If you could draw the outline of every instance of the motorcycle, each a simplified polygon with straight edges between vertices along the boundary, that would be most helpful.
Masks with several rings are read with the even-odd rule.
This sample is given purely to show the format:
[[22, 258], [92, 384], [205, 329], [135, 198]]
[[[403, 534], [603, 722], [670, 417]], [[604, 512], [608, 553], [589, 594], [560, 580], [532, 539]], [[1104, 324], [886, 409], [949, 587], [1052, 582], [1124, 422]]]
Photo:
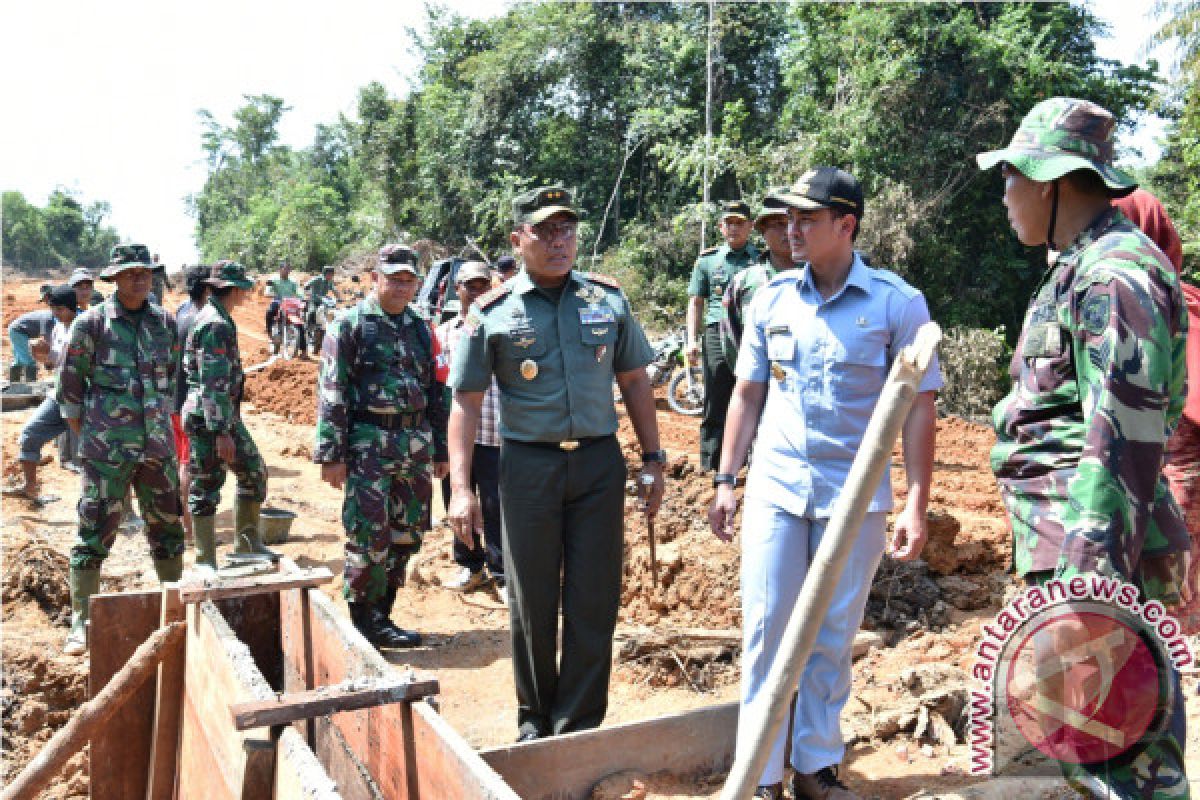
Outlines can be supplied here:
[[323, 297], [318, 302], [317, 308], [313, 309], [309, 317], [310, 322], [305, 329], [309, 351], [315, 355], [319, 353], [322, 345], [325, 333], [333, 321], [336, 314], [336, 301], [331, 297]]
[[293, 358], [299, 351], [301, 344], [301, 338], [304, 334], [303, 301], [298, 298], [285, 298], [281, 301], [270, 332], [272, 354], [288, 359]]
[[686, 356], [686, 335], [681, 327], [653, 345], [654, 357], [646, 369], [652, 387], [667, 385], [666, 399], [671, 409], [677, 413], [692, 416], [700, 415], [703, 411], [704, 393], [703, 373], [699, 366], [688, 366]]

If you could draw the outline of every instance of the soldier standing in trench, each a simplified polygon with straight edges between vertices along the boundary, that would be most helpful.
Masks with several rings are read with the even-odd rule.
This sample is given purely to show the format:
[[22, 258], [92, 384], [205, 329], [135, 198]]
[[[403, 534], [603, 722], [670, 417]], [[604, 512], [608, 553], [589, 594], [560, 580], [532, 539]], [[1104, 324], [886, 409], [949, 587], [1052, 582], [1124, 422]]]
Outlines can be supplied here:
[[[1012, 524], [1014, 569], [1032, 585], [1088, 573], [1122, 580], [1139, 587], [1141, 604], [1156, 600], [1169, 607], [1178, 600], [1190, 544], [1183, 518], [1162, 473], [1165, 444], [1184, 404], [1186, 311], [1179, 283], [1163, 253], [1110, 202], [1135, 190], [1135, 180], [1113, 166], [1116, 121], [1110, 112], [1088, 101], [1057, 97], [1039, 103], [1025, 116], [1008, 147], [976, 156], [982, 170], [998, 166], [1004, 181], [1003, 203], [1018, 240], [1029, 247], [1046, 246], [1057, 253], [1034, 290], [1010, 368], [1014, 387], [992, 412], [998, 438], [990, 459]], [[1166, 664], [1174, 705], [1157, 709], [1165, 725], [1114, 759], [1086, 765], [1060, 763], [1069, 783], [1093, 797], [1189, 797], [1184, 759], [1185, 717], [1177, 670]], [[1060, 623], [1049, 633], [1050, 654], [1079, 650], [1092, 642], [1085, 625]]]
[[[500, 395], [500, 452], [499, 475], [505, 568], [508, 587], [519, 741], [598, 727], [606, 714], [612, 643], [619, 603], [623, 549], [625, 462], [618, 440], [612, 386], [615, 377], [642, 449], [645, 510], [652, 517], [661, 503], [665, 454], [660, 450], [653, 395], [644, 368], [654, 356], [624, 294], [610, 277], [573, 271], [577, 247], [577, 216], [566, 189], [544, 186], [514, 199], [514, 228], [509, 240], [524, 262], [524, 271], [479, 299], [469, 311], [451, 370], [450, 384], [455, 390], [450, 427], [452, 499], [447, 518], [464, 545], [483, 532], [479, 503], [471, 489], [472, 456], [485, 393], [495, 376]], [[562, 605], [562, 657], [555, 658]]]
[[115, 282], [118, 290], [105, 302], [79, 315], [72, 325], [56, 394], [63, 417], [80, 438], [79, 453], [83, 472], [79, 513], [78, 540], [70, 555], [72, 620], [64, 651], [73, 655], [85, 651], [89, 597], [98, 591], [101, 566], [116, 536], [122, 501], [130, 487], [137, 493], [159, 581], [178, 581], [182, 571], [184, 540], [178, 484], [178, 468], [170, 419], [172, 378], [177, 361], [178, 344], [173, 316], [148, 300], [153, 266], [145, 246], [115, 246], [100, 279]]
[[398, 589], [403, 586], [408, 559], [419, 550], [429, 519], [433, 480], [447, 474], [446, 411], [442, 385], [436, 381], [436, 349], [427, 319], [410, 305], [419, 286], [416, 252], [403, 245], [389, 245], [380, 250], [374, 290], [355, 306], [338, 316], [324, 340], [319, 371], [319, 399], [314, 462], [321, 464], [322, 479], [335, 488], [346, 487], [342, 519], [347, 534], [344, 591], [354, 626], [375, 646], [395, 649], [420, 645], [421, 634], [395, 626], [390, 617]]
[[204, 307], [198, 312], [184, 347], [183, 365], [187, 380], [187, 395], [181, 413], [190, 448], [189, 470], [191, 483], [188, 496], [195, 547], [195, 569], [207, 578], [216, 575], [216, 552], [215, 517], [227, 471], [231, 469], [237, 477], [233, 528], [236, 553], [272, 559], [279, 557], [263, 544], [258, 526], [260, 509], [267, 492], [267, 468], [241, 417], [240, 410], [245, 380], [232, 311], [244, 302], [254, 285], [241, 264], [225, 260], [213, 267], [211, 276], [204, 282], [212, 288]]

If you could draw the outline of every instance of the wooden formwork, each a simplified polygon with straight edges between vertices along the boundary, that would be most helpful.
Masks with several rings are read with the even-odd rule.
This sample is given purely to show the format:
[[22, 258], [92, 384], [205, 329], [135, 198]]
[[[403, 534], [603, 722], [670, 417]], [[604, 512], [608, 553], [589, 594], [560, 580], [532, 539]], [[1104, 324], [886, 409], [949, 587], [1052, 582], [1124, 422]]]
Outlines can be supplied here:
[[[94, 799], [146, 798], [150, 763], [172, 764], [175, 790], [161, 796], [207, 800], [234, 798], [294, 798], [386, 800], [570, 800], [587, 797], [595, 783], [614, 772], [630, 770], [700, 776], [729, 768], [737, 719], [736, 706], [725, 705], [634, 723], [476, 752], [426, 701], [400, 702], [326, 715], [272, 728], [237, 731], [230, 706], [352, 681], [394, 678], [397, 672], [335, 609], [334, 603], [317, 589], [299, 588], [187, 605], [187, 639], [176, 765], [154, 755], [156, 681], [149, 682], [91, 744], [91, 786]], [[137, 645], [160, 624], [162, 592], [136, 592], [93, 597], [91, 690], [94, 697]]]

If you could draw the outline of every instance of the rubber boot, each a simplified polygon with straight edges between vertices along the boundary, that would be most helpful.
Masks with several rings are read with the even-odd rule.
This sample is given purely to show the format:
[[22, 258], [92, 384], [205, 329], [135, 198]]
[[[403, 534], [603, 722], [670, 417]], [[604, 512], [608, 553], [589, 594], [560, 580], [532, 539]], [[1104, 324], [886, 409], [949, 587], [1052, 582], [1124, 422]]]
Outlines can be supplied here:
[[69, 574], [72, 611], [71, 625], [64, 648], [64, 653], [68, 655], [82, 654], [87, 648], [87, 623], [89, 612], [89, 598], [99, 591], [100, 569], [79, 569], [71, 566]]
[[21, 381], [24, 370], [23, 365], [12, 363], [8, 369], [8, 379], [10, 383], [20, 383]]
[[398, 589], [389, 585], [385, 596], [375, 603], [380, 615], [380, 624], [385, 629], [396, 639], [404, 641], [406, 644], [394, 645], [398, 647], [415, 647], [421, 645], [422, 637], [418, 632], [405, 629], [398, 626], [391, 620], [391, 615]]
[[235, 496], [234, 510], [235, 548], [235, 553], [246, 555], [260, 556], [273, 561], [279, 560], [280, 554], [270, 549], [263, 543], [259, 527], [260, 503], [240, 497]]
[[174, 557], [165, 559], [156, 559], [154, 562], [154, 568], [160, 584], [164, 584], [173, 582], [177, 582], [181, 579], [183, 570], [183, 557], [181, 553], [180, 555]]
[[195, 571], [202, 579], [211, 579], [216, 577], [217, 568], [216, 553], [215, 516], [193, 516], [193, 530], [195, 553]]
[[25, 366], [25, 381], [31, 383], [36, 382], [38, 378], [38, 368], [36, 364]]
[[352, 622], [357, 630], [374, 646], [378, 648], [403, 648], [415, 646], [419, 641], [419, 637], [415, 644], [412, 638], [394, 634], [391, 629], [384, 625], [382, 613], [377, 605], [366, 602], [350, 602], [348, 605]]

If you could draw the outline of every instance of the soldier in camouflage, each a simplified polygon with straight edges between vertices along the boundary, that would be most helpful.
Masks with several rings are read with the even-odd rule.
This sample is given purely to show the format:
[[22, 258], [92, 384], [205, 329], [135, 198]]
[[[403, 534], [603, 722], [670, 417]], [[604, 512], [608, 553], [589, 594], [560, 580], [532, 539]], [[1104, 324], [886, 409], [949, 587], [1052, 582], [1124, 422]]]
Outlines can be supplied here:
[[428, 321], [410, 304], [419, 286], [416, 252], [405, 246], [390, 245], [380, 251], [375, 291], [336, 319], [324, 340], [319, 373], [318, 422], [313, 460], [322, 465], [322, 479], [337, 489], [346, 486], [342, 520], [347, 534], [344, 591], [354, 625], [377, 647], [410, 647], [420, 645], [420, 634], [395, 626], [390, 617], [398, 588], [404, 584], [406, 562], [421, 546], [422, 532], [428, 528], [433, 479], [447, 475], [447, 408], [435, 372], [436, 349]]
[[724, 314], [719, 322], [723, 354], [731, 369], [735, 369], [745, 317], [757, 289], [769, 282], [775, 275], [794, 266], [788, 234], [787, 207], [780, 196], [785, 190], [769, 190], [763, 202], [763, 208], [755, 220], [754, 227], [762, 235], [767, 248], [759, 257], [757, 262], [734, 275], [727, 286], [722, 299]]
[[190, 443], [189, 467], [191, 482], [188, 497], [195, 543], [195, 567], [204, 578], [216, 576], [216, 555], [215, 516], [228, 468], [238, 477], [233, 516], [235, 552], [245, 556], [275, 559], [279, 557], [263, 544], [258, 526], [260, 508], [267, 491], [267, 469], [240, 415], [245, 378], [240, 357], [236, 325], [230, 314], [248, 298], [255, 281], [247, 277], [243, 266], [233, 261], [222, 261], [213, 267], [212, 274], [205, 282], [213, 288], [205, 305], [200, 309], [184, 346], [183, 363], [187, 388], [181, 415]]
[[[1009, 220], [1022, 244], [1058, 251], [1032, 297], [1012, 363], [1013, 390], [993, 411], [998, 440], [991, 459], [1011, 521], [1015, 570], [1032, 583], [1090, 573], [1119, 578], [1140, 587], [1143, 602], [1176, 600], [1189, 542], [1182, 518], [1162, 475], [1164, 445], [1180, 414], [1185, 380], [1184, 357], [1186, 313], [1178, 281], [1160, 250], [1109, 202], [1136, 189], [1134, 181], [1112, 165], [1114, 118], [1105, 110], [1087, 101], [1053, 97], [1032, 108], [1007, 148], [977, 155], [981, 169], [1000, 165]], [[1188, 797], [1183, 758], [1184, 715], [1177, 673], [1171, 669], [1175, 702], [1162, 734], [1146, 735], [1123, 759], [1085, 766], [1061, 765], [1071, 784], [1096, 796]]]
[[152, 265], [147, 249], [140, 246], [117, 246], [100, 278], [115, 282], [118, 290], [105, 302], [79, 315], [72, 324], [56, 396], [63, 418], [80, 438], [79, 455], [83, 468], [77, 544], [71, 550], [70, 577], [73, 615], [65, 652], [75, 654], [85, 651], [88, 598], [98, 590], [100, 569], [116, 536], [122, 500], [131, 486], [138, 496], [156, 572], [161, 581], [177, 581], [181, 575], [184, 543], [178, 487], [178, 469], [170, 420], [172, 380], [178, 346], [173, 316], [148, 300]]

